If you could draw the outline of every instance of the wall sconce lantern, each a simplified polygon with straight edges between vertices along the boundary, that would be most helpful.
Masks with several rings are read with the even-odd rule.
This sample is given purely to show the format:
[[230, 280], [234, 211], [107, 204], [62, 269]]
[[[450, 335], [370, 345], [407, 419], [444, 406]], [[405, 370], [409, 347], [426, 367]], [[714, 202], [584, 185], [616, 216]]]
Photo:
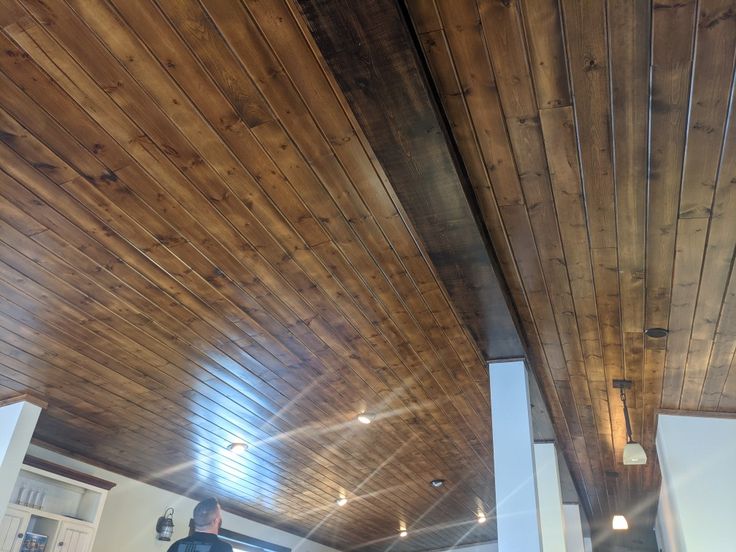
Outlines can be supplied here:
[[159, 517], [156, 526], [157, 539], [163, 541], [170, 541], [173, 534], [174, 527], [173, 518], [174, 509], [170, 507], [165, 510], [163, 516]]

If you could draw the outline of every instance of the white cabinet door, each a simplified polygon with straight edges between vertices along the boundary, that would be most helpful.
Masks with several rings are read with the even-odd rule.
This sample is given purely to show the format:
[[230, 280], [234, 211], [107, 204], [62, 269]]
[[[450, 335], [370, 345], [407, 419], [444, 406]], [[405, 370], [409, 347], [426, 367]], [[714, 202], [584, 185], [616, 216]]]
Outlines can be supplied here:
[[24, 512], [15, 511], [12, 507], [8, 507], [5, 515], [0, 522], [0, 552], [16, 552], [21, 547], [23, 536], [28, 525], [30, 515]]
[[64, 522], [60, 527], [57, 538], [57, 546], [55, 552], [90, 552], [94, 529], [86, 525]]

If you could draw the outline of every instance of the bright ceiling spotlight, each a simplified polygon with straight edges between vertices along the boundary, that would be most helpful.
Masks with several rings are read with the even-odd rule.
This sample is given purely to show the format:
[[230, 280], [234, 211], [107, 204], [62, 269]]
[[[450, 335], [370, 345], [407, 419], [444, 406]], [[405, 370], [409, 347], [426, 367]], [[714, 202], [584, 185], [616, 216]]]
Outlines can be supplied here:
[[627, 442], [624, 448], [623, 455], [623, 465], [643, 465], [647, 463], [647, 456], [643, 447], [638, 443], [633, 440], [630, 420], [626, 401], [625, 390], [632, 388], [632, 382], [629, 380], [623, 380], [613, 379], [613, 388], [620, 389], [620, 396], [623, 406], [627, 437]]
[[477, 519], [478, 523], [482, 524], [485, 523], [487, 518], [486, 517], [484, 514], [485, 513], [479, 513], [477, 517]]
[[240, 442], [232, 442], [234, 443], [230, 443], [227, 447], [228, 450], [235, 453], [242, 453], [248, 448], [246, 443]]
[[370, 424], [373, 420], [374, 416], [365, 412], [360, 414], [357, 418], [359, 422], [366, 425]]
[[342, 496], [336, 500], [336, 504], [341, 507], [347, 504], [348, 500], [346, 497]]
[[622, 515], [618, 514], [613, 516], [612, 523], [612, 530], [628, 530], [629, 527], [626, 518]]
[[399, 536], [402, 538], [406, 537], [408, 534], [409, 533], [405, 530], [401, 530], [403, 531], [400, 531]]
[[443, 486], [444, 485], [446, 481], [443, 479], [435, 479], [430, 482], [430, 485], [434, 488], [439, 488]]

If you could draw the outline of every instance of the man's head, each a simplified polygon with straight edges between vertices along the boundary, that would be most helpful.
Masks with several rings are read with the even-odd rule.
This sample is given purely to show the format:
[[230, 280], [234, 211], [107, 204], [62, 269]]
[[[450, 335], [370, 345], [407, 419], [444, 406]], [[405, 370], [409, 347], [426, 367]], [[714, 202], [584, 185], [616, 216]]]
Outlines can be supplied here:
[[200, 502], [194, 507], [193, 518], [195, 531], [209, 533], [217, 534], [220, 528], [222, 519], [220, 506], [216, 498], [211, 497]]

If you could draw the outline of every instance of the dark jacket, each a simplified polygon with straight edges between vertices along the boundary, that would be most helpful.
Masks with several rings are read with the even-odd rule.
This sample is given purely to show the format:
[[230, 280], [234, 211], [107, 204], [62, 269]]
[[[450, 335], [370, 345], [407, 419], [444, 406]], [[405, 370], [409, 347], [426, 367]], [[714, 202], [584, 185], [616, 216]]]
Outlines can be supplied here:
[[168, 552], [233, 552], [232, 546], [222, 541], [215, 534], [207, 533], [195, 532], [190, 536], [175, 542], [169, 547]]

